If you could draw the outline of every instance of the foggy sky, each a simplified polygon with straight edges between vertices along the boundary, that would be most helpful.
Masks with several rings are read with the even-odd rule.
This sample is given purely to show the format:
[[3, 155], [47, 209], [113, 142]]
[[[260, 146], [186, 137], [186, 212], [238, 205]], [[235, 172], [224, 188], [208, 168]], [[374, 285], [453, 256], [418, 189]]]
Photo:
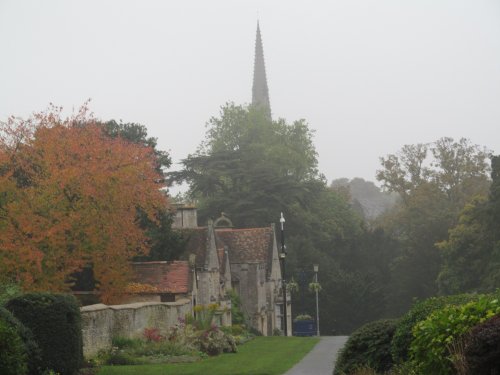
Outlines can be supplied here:
[[50, 101], [70, 111], [91, 97], [91, 110], [102, 120], [114, 119], [145, 124], [151, 136], [158, 137], [159, 149], [170, 150], [174, 163], [194, 152], [204, 135], [206, 120], [219, 113], [220, 106], [229, 101], [239, 104], [250, 103], [256, 21], [260, 20], [273, 118], [282, 117], [291, 122], [304, 117], [315, 132], [320, 171], [329, 179], [359, 176], [372, 181], [381, 156], [397, 151], [405, 144], [433, 141], [444, 136], [465, 137], [500, 154], [500, 0], [435, 0], [253, 1], [217, 0], [165, 1], [104, 1], [0, 0], [0, 120], [10, 115], [26, 117], [32, 112], [45, 109]]

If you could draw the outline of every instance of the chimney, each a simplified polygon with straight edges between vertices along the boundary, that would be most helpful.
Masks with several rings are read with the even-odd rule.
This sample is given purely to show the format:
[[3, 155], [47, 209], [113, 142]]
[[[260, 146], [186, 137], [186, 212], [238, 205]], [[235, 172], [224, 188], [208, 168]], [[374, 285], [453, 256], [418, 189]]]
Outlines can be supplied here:
[[173, 208], [175, 209], [175, 213], [174, 220], [172, 224], [172, 228], [194, 228], [198, 227], [197, 220], [197, 209], [195, 205], [189, 204], [172, 204]]

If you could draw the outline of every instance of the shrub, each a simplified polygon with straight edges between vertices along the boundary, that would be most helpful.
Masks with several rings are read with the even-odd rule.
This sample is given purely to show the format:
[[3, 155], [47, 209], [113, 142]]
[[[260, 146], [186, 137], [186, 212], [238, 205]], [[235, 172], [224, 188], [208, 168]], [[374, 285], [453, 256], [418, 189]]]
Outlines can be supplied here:
[[471, 374], [492, 374], [494, 370], [498, 371], [500, 368], [500, 317], [498, 315], [472, 328], [465, 342], [464, 349], [464, 355], [468, 369]]
[[3, 306], [9, 300], [21, 294], [22, 293], [22, 289], [21, 288], [18, 284], [12, 283], [0, 283], [0, 306]]
[[198, 331], [194, 344], [200, 351], [212, 356], [218, 355], [222, 353], [237, 353], [237, 348], [236, 343], [234, 339], [231, 335], [226, 334], [215, 326], [210, 329], [205, 331]]
[[21, 338], [25, 346], [28, 360], [28, 372], [31, 374], [35, 374], [39, 372], [41, 364], [41, 354], [40, 349], [37, 343], [34, 338], [33, 333], [17, 319], [9, 311], [4, 308], [0, 307], [0, 320], [7, 322], [10, 326], [15, 327], [18, 334]]
[[27, 327], [31, 330], [41, 350], [41, 369], [52, 369], [62, 375], [71, 375], [77, 371], [83, 360], [81, 322], [80, 312], [75, 298], [69, 295], [42, 293], [30, 293], [15, 298], [6, 303], [6, 308]]
[[476, 295], [465, 295], [458, 295], [439, 297], [433, 297], [417, 303], [401, 318], [395, 332], [391, 345], [391, 352], [394, 363], [402, 363], [407, 361], [409, 357], [409, 351], [412, 339], [413, 339], [412, 330], [417, 323], [424, 320], [434, 311], [442, 308], [448, 305], [461, 305], [476, 299], [480, 297]]
[[28, 370], [27, 361], [28, 358], [26, 348], [18, 332], [16, 327], [0, 317], [0, 374], [5, 375], [22, 375], [27, 374]]
[[461, 306], [449, 305], [432, 313], [427, 319], [416, 324], [413, 330], [414, 339], [411, 344], [410, 351], [410, 357], [415, 363], [420, 372], [430, 375], [434, 374], [439, 375], [453, 374], [453, 367], [450, 349], [454, 342], [461, 339], [472, 327], [499, 313], [500, 313], [500, 303], [498, 299], [492, 296], [481, 296], [477, 301], [473, 301]]
[[146, 341], [153, 342], [158, 342], [164, 340], [164, 337], [160, 334], [159, 329], [155, 328], [145, 328], [143, 334], [143, 335], [146, 340]]
[[141, 346], [143, 341], [137, 338], [130, 338], [118, 336], [112, 338], [112, 346], [118, 348], [118, 349], [129, 348], [136, 348]]
[[235, 290], [230, 290], [228, 294], [231, 300], [231, 310], [232, 324], [235, 325], [240, 325], [245, 324], [245, 316], [241, 308], [241, 301], [240, 297]]
[[368, 367], [376, 371], [382, 372], [387, 371], [391, 368], [393, 364], [390, 349], [391, 342], [398, 320], [386, 319], [368, 323], [352, 333], [341, 352], [337, 360], [334, 375], [347, 374], [353, 371]]

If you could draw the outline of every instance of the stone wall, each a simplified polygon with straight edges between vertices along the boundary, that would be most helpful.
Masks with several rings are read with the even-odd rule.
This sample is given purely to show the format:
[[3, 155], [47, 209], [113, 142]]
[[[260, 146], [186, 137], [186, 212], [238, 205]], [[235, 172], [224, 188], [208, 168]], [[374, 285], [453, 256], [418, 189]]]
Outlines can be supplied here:
[[109, 306], [103, 304], [99, 304], [81, 307], [84, 354], [86, 358], [93, 357], [100, 349], [107, 349], [111, 347], [111, 342], [113, 337], [141, 337], [145, 328], [157, 328], [164, 332], [177, 323], [179, 318], [184, 318], [193, 311], [190, 299], [183, 299], [175, 302], [148, 302]]

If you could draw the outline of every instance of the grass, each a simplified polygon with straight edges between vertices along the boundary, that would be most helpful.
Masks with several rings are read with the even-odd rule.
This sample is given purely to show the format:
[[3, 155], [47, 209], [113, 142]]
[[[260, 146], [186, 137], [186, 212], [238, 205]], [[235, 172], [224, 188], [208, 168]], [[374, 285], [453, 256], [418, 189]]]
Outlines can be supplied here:
[[256, 337], [256, 338], [238, 347], [238, 354], [225, 354], [192, 363], [140, 365], [130, 366], [105, 366], [99, 371], [98, 375], [194, 375], [200, 374], [209, 375], [281, 375], [289, 369], [301, 359], [312, 349], [319, 339], [314, 337]]

